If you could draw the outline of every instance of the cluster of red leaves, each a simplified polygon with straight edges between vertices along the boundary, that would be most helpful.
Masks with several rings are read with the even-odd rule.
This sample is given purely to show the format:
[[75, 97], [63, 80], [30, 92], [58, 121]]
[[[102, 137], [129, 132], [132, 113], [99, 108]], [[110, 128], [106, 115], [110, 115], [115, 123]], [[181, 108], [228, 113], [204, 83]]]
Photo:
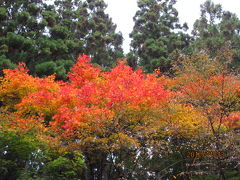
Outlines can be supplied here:
[[234, 79], [233, 77], [229, 76], [224, 77], [221, 75], [217, 75], [219, 76], [212, 76], [208, 79], [197, 79], [197, 81], [194, 81], [186, 84], [180, 88], [180, 90], [184, 95], [185, 93], [185, 97], [189, 97], [193, 100], [205, 100], [206, 102], [210, 102], [218, 101], [222, 96], [227, 97], [232, 96], [236, 96], [236, 93], [239, 86], [239, 82]]
[[[171, 80], [159, 75], [159, 70], [152, 74], [145, 74], [141, 69], [135, 70], [125, 64], [125, 61], [119, 61], [117, 65], [108, 72], [102, 72], [100, 68], [92, 65], [88, 56], [81, 56], [69, 74], [70, 81], [66, 83], [54, 81], [54, 76], [43, 78], [37, 78], [29, 75], [24, 64], [20, 64], [19, 68], [12, 70], [4, 70], [5, 76], [1, 79], [0, 94], [0, 100], [6, 106], [11, 105], [16, 111], [14, 114], [18, 127], [26, 129], [30, 124], [29, 128], [33, 128], [33, 124], [39, 125], [36, 121], [44, 124], [57, 136], [66, 138], [73, 137], [80, 139], [86, 138], [95, 141], [99, 136], [102, 142], [115, 141], [116, 137], [124, 139], [134, 144], [130, 131], [135, 132], [140, 129], [147, 128], [156, 130], [161, 122], [170, 133], [180, 133], [187, 131], [194, 133], [195, 130], [201, 128], [206, 120], [205, 115], [202, 110], [205, 103], [208, 114], [219, 116], [221, 109], [219, 105], [221, 100], [230, 104], [240, 100], [238, 98], [239, 81], [232, 77], [214, 76], [208, 79], [201, 78], [197, 75], [189, 76], [183, 75]], [[228, 114], [228, 118], [223, 119], [226, 126], [231, 128], [238, 126], [239, 116]], [[151, 127], [145, 127], [146, 124], [152, 124]]]
[[218, 75], [214, 75], [207, 78], [204, 78], [200, 73], [199, 75], [195, 74], [183, 74], [168, 83], [170, 88], [176, 91], [178, 100], [184, 104], [190, 104], [197, 110], [201, 112], [204, 116], [209, 117], [215, 126], [218, 126], [220, 122], [221, 124], [227, 128], [237, 128], [231, 124], [236, 124], [238, 119], [236, 115], [236, 110], [238, 113], [240, 100], [239, 92], [240, 82], [238, 78], [234, 76], [229, 76], [222, 74]]
[[[139, 111], [154, 108], [161, 108], [169, 102], [172, 93], [164, 88], [165, 82], [165, 77], [157, 78], [157, 74], [150, 74], [146, 75], [142, 70], [132, 70], [129, 66], [125, 65], [125, 61], [119, 61], [118, 65], [109, 72], [101, 72], [100, 68], [96, 67], [89, 63], [90, 62], [90, 58], [86, 56], [80, 56], [78, 61], [69, 74], [70, 82], [66, 83], [51, 82], [53, 87], [47, 85], [42, 79], [34, 78], [26, 73], [21, 71], [26, 76], [33, 80], [28, 82], [35, 90], [28, 90], [28, 93], [24, 95], [20, 103], [16, 105], [18, 115], [21, 117], [30, 117], [36, 115], [44, 117], [44, 122], [50, 124], [51, 129], [63, 136], [72, 136], [81, 137], [82, 131], [98, 132], [98, 134], [103, 134], [104, 127], [108, 124], [114, 123], [114, 118], [121, 112], [132, 110]], [[8, 70], [9, 72], [19, 74], [18, 69], [16, 70]], [[130, 124], [137, 120], [129, 119], [129, 124]], [[37, 85], [40, 84], [41, 88]]]
[[224, 118], [223, 121], [226, 126], [232, 129], [237, 128], [239, 128], [240, 126], [240, 113], [239, 111], [237, 112], [232, 112], [229, 116]]
[[73, 66], [75, 67], [71, 68], [72, 72], [71, 71], [68, 75], [71, 80], [71, 84], [76, 87], [81, 87], [85, 84], [89, 82], [93, 82], [94, 81], [99, 77], [100, 73], [100, 68], [94, 66], [90, 64], [91, 60], [89, 56], [84, 55], [80, 57], [79, 56], [77, 63]]

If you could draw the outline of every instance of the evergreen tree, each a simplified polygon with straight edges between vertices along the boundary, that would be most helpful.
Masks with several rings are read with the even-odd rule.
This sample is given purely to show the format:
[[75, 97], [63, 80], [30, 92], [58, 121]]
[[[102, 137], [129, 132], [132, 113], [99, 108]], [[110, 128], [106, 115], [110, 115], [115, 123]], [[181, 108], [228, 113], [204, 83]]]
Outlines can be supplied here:
[[[52, 38], [57, 39], [62, 39], [68, 35], [68, 43], [71, 42], [72, 47], [72, 51], [70, 54], [74, 55], [75, 60], [80, 53], [84, 53], [89, 55], [93, 58], [93, 63], [103, 66], [111, 66], [115, 64], [118, 58], [123, 57], [123, 51], [121, 47], [122, 43], [122, 37], [121, 33], [116, 33], [116, 25], [112, 21], [110, 17], [104, 12], [107, 6], [103, 0], [89, 0], [85, 1], [73, 0], [56, 0], [55, 4], [57, 8], [57, 16], [58, 18], [57, 23], [58, 25], [53, 28], [51, 32]], [[58, 33], [62, 32], [62, 34]]]
[[21, 0], [17, 1], [11, 0], [9, 1], [5, 1], [1, 2], [0, 13], [0, 64], [2, 65], [0, 71], [4, 68], [10, 68], [15, 67], [18, 61], [26, 62], [30, 66], [36, 61], [39, 50], [37, 44], [38, 39], [42, 36], [45, 29], [46, 23], [41, 17], [41, 13], [43, 6], [42, 1], [35, 1]]
[[[87, 29], [83, 28], [88, 18], [88, 14], [85, 11], [82, 1], [76, 1], [76, 3], [70, 0], [68, 1], [56, 0], [53, 5], [45, 5], [45, 9], [42, 13], [43, 17], [47, 22], [46, 36], [39, 41], [40, 46], [45, 49], [44, 54], [42, 54], [41, 59], [35, 66], [35, 70], [38, 76], [50, 75], [51, 74], [56, 73], [59, 79], [66, 79], [66, 74], [75, 61], [79, 55], [85, 53], [85, 47], [84, 37], [87, 33]], [[75, 7], [78, 6], [78, 8]]]
[[87, 3], [88, 11], [90, 14], [88, 22], [88, 31], [89, 33], [86, 38], [86, 53], [92, 55], [93, 59], [93, 62], [103, 66], [111, 66], [116, 62], [118, 58], [122, 58], [123, 56], [123, 51], [121, 47], [123, 39], [121, 33], [116, 33], [116, 26], [105, 12], [105, 10], [107, 7], [106, 3], [102, 0], [87, 0]]
[[115, 32], [117, 26], [112, 23], [111, 18], [105, 13], [106, 5], [103, 0], [91, 0], [86, 1], [76, 0], [55, 0], [53, 5], [47, 4], [40, 0], [26, 0], [14, 1], [5, 1], [1, 4], [0, 13], [0, 62], [1, 68], [14, 68], [19, 61], [25, 62], [30, 69], [31, 74], [42, 76], [48, 75], [56, 73], [58, 79], [67, 80], [66, 74], [74, 63], [78, 56], [82, 54], [87, 54], [93, 57], [94, 62], [102, 66], [112, 66], [117, 60], [123, 56], [123, 52], [121, 47], [122, 41], [122, 35]]
[[[132, 32], [129, 36], [132, 38], [131, 47], [131, 64], [138, 64], [142, 66], [149, 72], [159, 67], [160, 67], [161, 71], [165, 72], [169, 70], [170, 66], [171, 57], [177, 49], [181, 50], [189, 44], [190, 37], [182, 32], [181, 30], [187, 30], [187, 26], [185, 23], [182, 27], [178, 21], [178, 13], [174, 6], [177, 0], [138, 0], [138, 4], [139, 10], [135, 13], [134, 19], [135, 25]], [[133, 58], [134, 56], [138, 58]]]
[[226, 11], [222, 10], [222, 6], [219, 4], [214, 4], [211, 0], [207, 0], [206, 2], [201, 5], [201, 17], [195, 21], [194, 26], [193, 34], [195, 39], [195, 41], [192, 46], [196, 51], [205, 50], [213, 57], [217, 56], [218, 52], [224, 47], [230, 45], [230, 47], [233, 51], [234, 55], [234, 59], [233, 64], [235, 67], [240, 65], [240, 50], [239, 52], [240, 45], [240, 21], [236, 15], [236, 14]]

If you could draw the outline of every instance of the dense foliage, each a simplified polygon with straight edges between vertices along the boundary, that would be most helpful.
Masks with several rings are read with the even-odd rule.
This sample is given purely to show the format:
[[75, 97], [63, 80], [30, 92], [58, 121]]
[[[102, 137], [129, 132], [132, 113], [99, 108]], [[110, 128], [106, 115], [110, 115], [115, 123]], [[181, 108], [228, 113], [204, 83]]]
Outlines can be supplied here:
[[[225, 65], [216, 59], [212, 59], [204, 54], [198, 54], [192, 57], [182, 57], [180, 67], [178, 63], [174, 67], [177, 76], [173, 79], [162, 76], [158, 70], [151, 74], [145, 74], [141, 69], [135, 70], [126, 65], [124, 61], [119, 61], [117, 66], [106, 72], [99, 68], [92, 65], [88, 56], [81, 56], [68, 74], [70, 82], [54, 81], [54, 76], [43, 78], [35, 78], [28, 74], [28, 70], [24, 64], [20, 64], [18, 68], [12, 70], [4, 69], [4, 76], [1, 80], [0, 92], [1, 114], [1, 144], [4, 166], [1, 171], [10, 177], [8, 168], [14, 166], [18, 172], [13, 174], [18, 177], [61, 178], [106, 179], [111, 178], [115, 179], [122, 177], [129, 179], [154, 179], [158, 177], [167, 178], [179, 176], [188, 177], [195, 177], [203, 173], [223, 177], [232, 177], [225, 172], [230, 172], [237, 176], [238, 171], [233, 168], [237, 164], [233, 159], [239, 158], [239, 145], [237, 145], [238, 129], [240, 124], [239, 111], [239, 94], [240, 80], [235, 76], [228, 74], [225, 70]], [[199, 172], [195, 160], [187, 156], [188, 151], [208, 151], [223, 152], [227, 155], [221, 158], [217, 157], [210, 159], [210, 165], [204, 165], [207, 157], [197, 161], [210, 171]], [[10, 139], [11, 144], [6, 145], [6, 139]], [[16, 141], [15, 135], [18, 134], [20, 139]], [[229, 54], [225, 53], [227, 59]], [[192, 167], [191, 171], [188, 166]]]
[[27, 64], [30, 70], [31, 74], [40, 76], [41, 77], [55, 73], [58, 79], [66, 80], [69, 69], [75, 62], [75, 61], [80, 54], [88, 54], [94, 57], [94, 62], [101, 66], [110, 67], [115, 64], [117, 59], [123, 56], [123, 52], [121, 47], [122, 41], [122, 37], [121, 33], [116, 33], [116, 25], [112, 23], [111, 18], [105, 13], [106, 5], [102, 0], [86, 1], [62, 0], [55, 0], [53, 4], [46, 4], [43, 0], [35, 1], [23, 0], [17, 1], [12, 0], [1, 2], [0, 13], [0, 71], [5, 68], [12, 68], [16, 67], [19, 61]]

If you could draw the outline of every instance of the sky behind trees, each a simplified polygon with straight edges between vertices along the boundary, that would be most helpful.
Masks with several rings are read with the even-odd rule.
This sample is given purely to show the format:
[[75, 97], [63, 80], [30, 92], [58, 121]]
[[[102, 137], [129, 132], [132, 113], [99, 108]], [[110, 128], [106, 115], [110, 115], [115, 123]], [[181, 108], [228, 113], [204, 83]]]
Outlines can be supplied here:
[[[137, 0], [106, 0], [104, 1], [108, 4], [107, 13], [112, 17], [113, 21], [113, 22], [117, 24], [117, 29], [123, 33], [124, 40], [123, 47], [125, 53], [129, 52], [129, 46], [131, 39], [129, 38], [129, 34], [132, 30], [134, 24], [132, 19], [135, 14], [137, 10]], [[195, 20], [200, 17], [200, 4], [201, 4], [205, 2], [205, 0], [177, 0], [176, 7], [179, 13], [179, 18], [181, 23], [187, 22], [187, 23], [189, 27], [189, 32], [190, 34]], [[224, 10], [227, 10], [237, 14], [239, 18], [240, 12], [239, 6], [240, 4], [237, 0], [211, 0], [215, 3], [217, 3], [221, 4]]]

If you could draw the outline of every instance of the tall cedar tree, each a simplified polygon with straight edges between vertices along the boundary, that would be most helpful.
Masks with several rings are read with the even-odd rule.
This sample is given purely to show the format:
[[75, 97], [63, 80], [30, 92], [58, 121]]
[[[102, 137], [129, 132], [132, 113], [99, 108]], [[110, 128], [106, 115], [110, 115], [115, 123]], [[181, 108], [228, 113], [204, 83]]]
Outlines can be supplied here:
[[171, 57], [174, 53], [174, 51], [183, 49], [185, 47], [189, 44], [190, 37], [182, 32], [181, 30], [187, 30], [187, 26], [186, 23], [182, 26], [179, 24], [178, 13], [174, 6], [177, 0], [138, 0], [138, 5], [139, 9], [136, 13], [133, 19], [135, 23], [132, 33], [129, 35], [132, 39], [131, 43], [130, 62], [129, 64], [133, 66], [140, 65], [144, 67], [144, 69], [150, 72], [159, 67], [164, 72], [169, 71], [170, 65]]
[[122, 37], [121, 33], [115, 33], [116, 25], [113, 24], [111, 19], [104, 11], [107, 5], [101, 0], [88, 1], [72, 0], [55, 0], [53, 4], [46, 4], [40, 0], [22, 0], [20, 1], [6, 1], [2, 2], [0, 10], [0, 60], [1, 68], [13, 68], [19, 61], [24, 62], [28, 65], [32, 74], [40, 76], [44, 76], [56, 73], [58, 79], [67, 79], [67, 73], [77, 57], [81, 54], [88, 54], [95, 59], [95, 63], [104, 66], [110, 66], [114, 64], [118, 58], [123, 57], [123, 52], [121, 47], [122, 43]]
[[219, 4], [214, 4], [211, 0], [207, 0], [206, 2], [201, 5], [201, 14], [200, 18], [195, 21], [194, 26], [193, 35], [195, 40], [193, 44], [193, 49], [198, 51], [202, 50], [206, 50], [212, 57], [216, 57], [218, 52], [227, 45], [232, 49], [234, 54], [233, 61], [232, 65], [236, 67], [240, 65], [240, 53], [239, 49], [240, 45], [240, 21], [236, 14], [226, 11], [222, 10], [222, 6]]
[[104, 67], [105, 66], [114, 66], [118, 58], [122, 58], [123, 56], [123, 51], [121, 46], [123, 40], [122, 35], [120, 32], [116, 33], [116, 25], [114, 24], [113, 23], [111, 18], [104, 12], [107, 7], [106, 3], [102, 0], [87, 0], [87, 4], [89, 13], [90, 14], [88, 22], [88, 34], [86, 38], [86, 53], [92, 56], [94, 60], [93, 59], [93, 63], [96, 63]]

